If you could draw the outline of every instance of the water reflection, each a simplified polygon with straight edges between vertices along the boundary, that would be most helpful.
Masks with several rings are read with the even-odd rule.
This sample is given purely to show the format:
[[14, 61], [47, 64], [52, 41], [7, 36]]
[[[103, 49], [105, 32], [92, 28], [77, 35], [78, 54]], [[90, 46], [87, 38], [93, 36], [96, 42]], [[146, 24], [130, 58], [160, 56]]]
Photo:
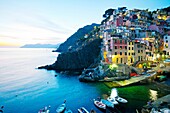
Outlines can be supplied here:
[[111, 90], [111, 94], [110, 97], [115, 98], [117, 96], [118, 96], [117, 90], [118, 89], [114, 88]]
[[154, 90], [151, 90], [150, 88], [149, 92], [151, 101], [152, 100], [157, 100], [158, 92]]

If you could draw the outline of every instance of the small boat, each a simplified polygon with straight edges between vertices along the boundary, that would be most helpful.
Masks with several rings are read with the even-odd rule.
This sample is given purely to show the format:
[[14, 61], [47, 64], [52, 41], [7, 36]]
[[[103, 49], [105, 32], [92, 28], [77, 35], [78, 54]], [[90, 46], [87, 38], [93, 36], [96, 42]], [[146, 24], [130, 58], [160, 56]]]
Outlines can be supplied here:
[[65, 108], [66, 110], [66, 104], [64, 103], [60, 105], [59, 105], [56, 110], [57, 113], [61, 113], [64, 112]]
[[50, 113], [50, 111], [47, 107], [43, 107], [45, 108], [39, 110], [38, 113]]
[[81, 113], [89, 113], [89, 111], [88, 111], [83, 107], [82, 107], [78, 109], [78, 112]]
[[114, 99], [116, 98], [110, 97], [109, 97], [106, 99], [115, 105], [119, 103]]
[[66, 113], [73, 113], [71, 109], [67, 109], [63, 112]]
[[92, 109], [90, 112], [91, 113], [96, 113], [96, 111]]
[[105, 110], [106, 109], [106, 105], [104, 104], [100, 101], [94, 99], [94, 105], [101, 109]]
[[116, 101], [123, 103], [127, 103], [128, 101], [125, 99], [121, 97], [117, 96], [115, 97]]
[[0, 109], [0, 113], [3, 113], [3, 110]]
[[113, 108], [114, 108], [114, 104], [107, 100], [103, 99], [101, 99], [101, 102], [107, 106]]

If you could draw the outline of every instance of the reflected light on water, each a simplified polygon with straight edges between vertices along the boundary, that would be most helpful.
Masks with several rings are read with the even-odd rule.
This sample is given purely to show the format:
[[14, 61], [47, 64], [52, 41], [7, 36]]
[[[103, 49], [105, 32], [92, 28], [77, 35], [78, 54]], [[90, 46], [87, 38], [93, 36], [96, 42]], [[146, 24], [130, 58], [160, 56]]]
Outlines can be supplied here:
[[118, 89], [114, 88], [111, 90], [111, 95], [109, 96], [113, 98], [117, 96], [118, 96], [117, 90]]
[[150, 91], [150, 99], [155, 100], [157, 100], [157, 95], [158, 95], [157, 91], [152, 90], [148, 90]]

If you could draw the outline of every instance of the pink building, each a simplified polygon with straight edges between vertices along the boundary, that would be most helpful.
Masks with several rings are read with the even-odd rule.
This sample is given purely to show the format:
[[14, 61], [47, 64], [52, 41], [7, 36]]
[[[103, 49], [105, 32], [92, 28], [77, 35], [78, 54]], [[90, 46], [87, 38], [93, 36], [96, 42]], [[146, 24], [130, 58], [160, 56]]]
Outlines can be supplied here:
[[116, 26], [122, 26], [123, 24], [123, 17], [122, 16], [118, 16], [116, 20]]

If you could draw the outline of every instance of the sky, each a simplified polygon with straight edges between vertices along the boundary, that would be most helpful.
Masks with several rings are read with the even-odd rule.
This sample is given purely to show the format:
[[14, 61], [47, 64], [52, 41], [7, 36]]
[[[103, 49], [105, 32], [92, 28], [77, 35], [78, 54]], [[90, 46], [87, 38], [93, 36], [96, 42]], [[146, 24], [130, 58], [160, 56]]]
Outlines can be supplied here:
[[9, 46], [11, 47], [16, 46], [21, 46], [27, 44], [34, 44], [38, 43], [45, 44], [56, 44], [64, 42], [65, 40], [79, 29], [86, 25], [89, 25], [93, 23], [98, 23], [100, 24], [103, 19], [102, 16], [107, 9], [112, 8], [116, 9], [116, 8], [124, 6], [130, 9], [138, 8], [139, 9], [148, 9], [152, 11], [158, 9], [170, 6], [170, 0], [0, 0], [0, 47]]

